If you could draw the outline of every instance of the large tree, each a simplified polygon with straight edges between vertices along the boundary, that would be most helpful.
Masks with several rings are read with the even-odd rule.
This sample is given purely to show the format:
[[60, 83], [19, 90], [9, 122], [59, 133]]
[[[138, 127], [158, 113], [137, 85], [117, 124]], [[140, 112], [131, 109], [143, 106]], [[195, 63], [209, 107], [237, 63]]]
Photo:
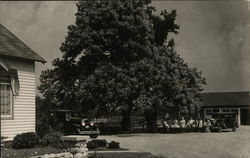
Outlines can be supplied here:
[[174, 108], [178, 111], [185, 109], [186, 113], [191, 113], [199, 108], [200, 98], [198, 94], [201, 90], [205, 80], [197, 70], [190, 68], [176, 52], [173, 39], [168, 39], [168, 33], [177, 33], [179, 26], [175, 24], [176, 10], [169, 12], [163, 10], [160, 15], [155, 15], [155, 8], [150, 6], [151, 0], [103, 0], [97, 1], [85, 0], [78, 3], [75, 24], [68, 27], [68, 34], [61, 47], [63, 57], [54, 61], [55, 69], [46, 71], [42, 75], [42, 83], [40, 89], [46, 95], [51, 91], [59, 107], [74, 108], [84, 111], [92, 109], [107, 114], [114, 112], [123, 116], [121, 124], [124, 130], [130, 128], [130, 118], [132, 110], [140, 110], [144, 112], [149, 126], [154, 131], [156, 128], [156, 122], [159, 111], [166, 111], [169, 107]]

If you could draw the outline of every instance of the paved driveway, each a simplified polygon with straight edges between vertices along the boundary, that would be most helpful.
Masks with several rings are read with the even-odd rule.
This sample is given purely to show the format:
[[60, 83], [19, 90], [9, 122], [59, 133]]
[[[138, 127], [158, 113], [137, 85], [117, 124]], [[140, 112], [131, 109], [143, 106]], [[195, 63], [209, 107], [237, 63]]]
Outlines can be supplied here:
[[124, 135], [102, 136], [98, 138], [104, 138], [108, 141], [114, 140], [120, 142], [121, 147], [141, 151], [150, 152], [155, 155], [161, 155], [168, 158], [250, 158], [250, 126], [241, 126], [237, 132], [208, 133], [191, 133], [169, 134], [134, 134]]

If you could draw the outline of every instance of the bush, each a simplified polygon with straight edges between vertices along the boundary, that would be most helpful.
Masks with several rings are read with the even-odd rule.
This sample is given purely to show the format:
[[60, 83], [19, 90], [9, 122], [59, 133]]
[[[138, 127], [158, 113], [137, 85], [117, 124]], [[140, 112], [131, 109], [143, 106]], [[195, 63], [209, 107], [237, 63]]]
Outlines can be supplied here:
[[104, 139], [98, 139], [94, 140], [91, 140], [95, 142], [97, 147], [106, 147], [107, 145], [107, 141]]
[[100, 147], [106, 147], [107, 145], [107, 141], [104, 139], [97, 139], [97, 146]]
[[96, 140], [92, 140], [87, 143], [87, 148], [90, 149], [96, 149], [98, 147], [106, 147], [107, 145], [107, 141], [104, 139], [94, 139]]
[[96, 141], [95, 143], [92, 139], [91, 141], [87, 142], [87, 148], [90, 149], [96, 149], [97, 147]]
[[38, 96], [36, 96], [36, 133], [38, 136], [42, 138], [43, 137], [49, 132], [51, 128], [55, 130], [56, 131], [62, 131], [63, 129], [63, 125], [62, 121], [57, 118], [56, 115], [51, 115], [51, 110], [50, 108], [55, 105], [54, 104], [49, 97], [47, 98], [42, 98]]
[[119, 149], [120, 147], [119, 143], [120, 144], [119, 142], [111, 141], [112, 142], [108, 143], [108, 148], [111, 149]]
[[50, 146], [54, 147], [61, 148], [62, 141], [61, 139], [62, 133], [54, 131], [51, 131], [48, 133], [42, 138], [41, 143], [43, 146]]
[[25, 133], [19, 134], [15, 136], [12, 143], [12, 147], [15, 149], [33, 148], [37, 143], [38, 139], [37, 140], [37, 135], [33, 132], [29, 132]]

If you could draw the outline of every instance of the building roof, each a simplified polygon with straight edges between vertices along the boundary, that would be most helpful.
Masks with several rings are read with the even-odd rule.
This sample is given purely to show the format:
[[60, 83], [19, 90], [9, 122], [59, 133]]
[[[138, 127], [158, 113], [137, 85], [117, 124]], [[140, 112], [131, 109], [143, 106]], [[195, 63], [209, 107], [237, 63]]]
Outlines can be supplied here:
[[217, 92], [201, 93], [202, 98], [202, 102], [204, 106], [223, 105], [237, 106], [238, 105], [249, 105], [250, 107], [250, 91], [245, 91], [241, 92]]
[[1, 24], [0, 25], [0, 55], [14, 57], [20, 58], [27, 59], [44, 63], [47, 62], [24, 43], [19, 39], [12, 33], [6, 28]]

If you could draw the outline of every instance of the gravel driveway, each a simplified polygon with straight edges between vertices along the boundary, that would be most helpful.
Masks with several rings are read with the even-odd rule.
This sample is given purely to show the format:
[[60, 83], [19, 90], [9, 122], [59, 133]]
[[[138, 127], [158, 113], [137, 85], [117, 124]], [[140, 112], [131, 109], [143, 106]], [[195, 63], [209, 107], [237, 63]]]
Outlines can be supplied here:
[[99, 139], [104, 138], [108, 141], [114, 140], [120, 142], [120, 147], [125, 148], [141, 151], [150, 152], [155, 155], [161, 155], [168, 158], [250, 158], [250, 126], [242, 126], [235, 132], [209, 133], [190, 133], [168, 134], [134, 134], [103, 136], [98, 137]]

